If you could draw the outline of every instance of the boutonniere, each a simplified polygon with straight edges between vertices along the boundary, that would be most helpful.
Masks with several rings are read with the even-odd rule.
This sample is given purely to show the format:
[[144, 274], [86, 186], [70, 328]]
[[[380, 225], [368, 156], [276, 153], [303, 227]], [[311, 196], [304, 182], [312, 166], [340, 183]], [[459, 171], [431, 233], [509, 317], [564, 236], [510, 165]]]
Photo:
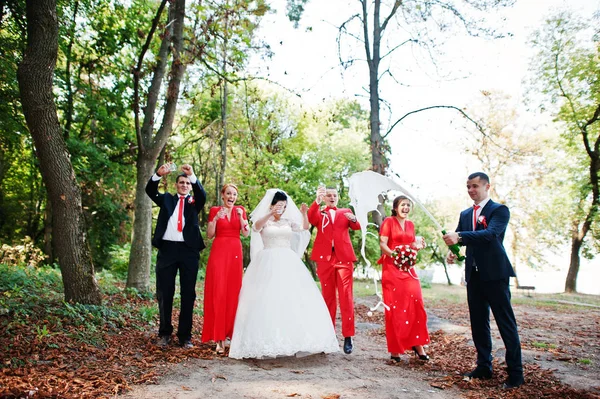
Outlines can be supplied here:
[[190, 204], [194, 204], [195, 202], [195, 200], [193, 196], [190, 196], [187, 201]]
[[484, 228], [487, 228], [487, 222], [485, 216], [479, 216], [477, 222], [478, 224], [482, 224]]

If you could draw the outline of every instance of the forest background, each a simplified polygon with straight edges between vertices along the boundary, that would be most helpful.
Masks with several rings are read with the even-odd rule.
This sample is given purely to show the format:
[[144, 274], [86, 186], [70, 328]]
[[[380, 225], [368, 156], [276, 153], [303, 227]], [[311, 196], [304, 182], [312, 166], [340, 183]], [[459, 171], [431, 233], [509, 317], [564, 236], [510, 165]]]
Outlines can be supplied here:
[[[563, 290], [576, 293], [582, 260], [593, 260], [598, 253], [600, 111], [598, 7], [577, 13], [566, 7], [539, 9], [545, 17], [523, 40], [531, 48], [522, 96], [503, 92], [492, 82], [478, 82], [477, 96], [449, 96], [439, 87], [450, 81], [454, 93], [463, 91], [468, 73], [453, 56], [469, 60], [469, 53], [515, 36], [506, 20], [513, 1], [415, 2], [341, 1], [335, 5], [301, 0], [282, 2], [228, 0], [214, 1], [171, 1], [47, 0], [0, 3], [0, 242], [0, 263], [60, 267], [67, 301], [99, 304], [102, 300], [95, 277], [110, 272], [138, 291], [150, 290], [153, 261], [150, 243], [153, 211], [143, 188], [157, 165], [164, 162], [191, 163], [209, 198], [200, 224], [204, 230], [209, 207], [220, 203], [219, 190], [224, 182], [235, 182], [240, 189], [238, 203], [251, 210], [269, 187], [283, 188], [298, 202], [311, 202], [319, 183], [339, 186], [343, 205], [348, 205], [347, 177], [368, 168], [405, 183], [447, 229], [453, 229], [459, 211], [468, 205], [463, 178], [474, 169], [485, 170], [493, 179], [492, 198], [509, 205], [513, 214], [506, 243], [517, 271], [568, 269]], [[293, 86], [273, 61], [289, 36], [269, 19], [286, 14], [286, 26], [308, 39], [318, 25], [313, 16], [322, 8], [335, 10], [331, 20], [324, 20], [334, 34], [317, 36], [317, 41], [333, 44], [328, 54], [338, 61], [322, 72], [320, 62], [310, 60], [311, 48], [291, 47], [301, 57], [287, 60], [291, 70], [300, 66], [323, 77], [315, 82], [301, 75]], [[443, 270], [446, 250], [433, 223], [418, 209], [413, 218], [430, 245], [420, 255], [420, 265], [439, 265]], [[345, 83], [340, 93], [315, 100], [313, 94], [330, 85], [335, 76]], [[376, 236], [367, 236], [367, 256], [373, 264], [379, 253]], [[414, 128], [425, 119], [436, 121], [422, 131]], [[449, 152], [429, 151], [428, 139]], [[458, 191], [432, 189], [458, 186]], [[459, 36], [474, 42], [456, 43]], [[360, 235], [352, 236], [358, 249]], [[209, 254], [204, 250], [201, 266]]]

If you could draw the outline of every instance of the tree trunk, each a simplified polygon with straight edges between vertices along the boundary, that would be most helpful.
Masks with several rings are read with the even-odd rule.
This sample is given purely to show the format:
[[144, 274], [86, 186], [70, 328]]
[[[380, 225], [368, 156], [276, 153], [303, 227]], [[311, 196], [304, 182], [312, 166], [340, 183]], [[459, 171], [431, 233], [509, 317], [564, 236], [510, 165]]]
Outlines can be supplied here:
[[46, 207], [44, 214], [44, 252], [47, 257], [47, 261], [52, 264], [56, 261], [53, 250], [52, 233], [52, 205], [51, 201], [47, 200]]
[[366, 1], [363, 1], [363, 17], [364, 33], [367, 59], [369, 68], [369, 88], [370, 110], [370, 127], [371, 135], [370, 139], [372, 158], [372, 170], [385, 176], [387, 166], [385, 163], [385, 159], [381, 134], [379, 84], [379, 66], [381, 59], [380, 51], [381, 45], [381, 36], [382, 32], [380, 22], [380, 15], [381, 1], [375, 1], [373, 13], [373, 42], [372, 49], [368, 49], [368, 31], [366, 5]]
[[[138, 143], [138, 149], [136, 166], [137, 174], [133, 232], [128, 272], [127, 287], [134, 288], [143, 291], [149, 291], [151, 256], [152, 203], [145, 193], [145, 185], [153, 172], [154, 166], [171, 133], [176, 111], [181, 81], [185, 71], [185, 67], [181, 59], [181, 54], [183, 50], [183, 33], [185, 13], [185, 0], [175, 0], [170, 4], [168, 21], [157, 57], [157, 62], [152, 79], [147, 98], [147, 104], [144, 110], [144, 119], [141, 129], [136, 132]], [[158, 130], [154, 136], [154, 123], [158, 98], [167, 67], [167, 60], [170, 53], [173, 57], [171, 65], [162, 122]], [[158, 24], [158, 18], [156, 18], [153, 24]], [[139, 99], [134, 98], [134, 103], [138, 103]], [[134, 76], [140, 72], [135, 69]]]
[[81, 194], [63, 137], [54, 102], [52, 83], [58, 50], [58, 22], [56, 10], [56, 0], [26, 0], [27, 30], [27, 47], [17, 73], [24, 115], [35, 145], [43, 180], [47, 188], [53, 212], [53, 244], [59, 263], [63, 281], [66, 301], [90, 304], [101, 304], [101, 294], [94, 276], [94, 269], [86, 237], [83, 212], [81, 204]]
[[570, 264], [565, 284], [565, 292], [570, 293], [577, 293], [577, 288], [576, 284], [577, 282], [577, 276], [579, 271], [580, 265], [580, 250], [584, 240], [580, 238], [579, 234], [575, 231], [572, 237], [571, 247]]
[[512, 265], [515, 272], [516, 277], [514, 277], [515, 281], [516, 287], [519, 287], [520, 285], [518, 277], [517, 269], [518, 255], [518, 251], [519, 247], [518, 246], [519, 238], [517, 229], [515, 228], [513, 231], [513, 237], [511, 246], [512, 250], [512, 255], [513, 260]]
[[218, 183], [216, 188], [217, 194], [218, 203], [221, 204], [221, 196], [219, 195], [221, 187], [223, 187], [224, 183], [224, 176], [226, 171], [227, 161], [227, 153], [228, 131], [227, 121], [228, 111], [227, 105], [228, 99], [228, 86], [227, 81], [223, 79], [222, 91], [221, 100], [222, 102], [221, 107], [222, 129], [223, 134], [221, 140], [220, 144], [221, 156], [220, 168], [218, 176]]
[[150, 157], [144, 157], [138, 156], [138, 161], [136, 165], [137, 178], [136, 183], [136, 194], [134, 202], [134, 216], [129, 265], [127, 280], [127, 287], [136, 289], [144, 292], [149, 290], [149, 283], [152, 249], [151, 241], [152, 231], [152, 202], [145, 192], [147, 182], [153, 174], [154, 160]]

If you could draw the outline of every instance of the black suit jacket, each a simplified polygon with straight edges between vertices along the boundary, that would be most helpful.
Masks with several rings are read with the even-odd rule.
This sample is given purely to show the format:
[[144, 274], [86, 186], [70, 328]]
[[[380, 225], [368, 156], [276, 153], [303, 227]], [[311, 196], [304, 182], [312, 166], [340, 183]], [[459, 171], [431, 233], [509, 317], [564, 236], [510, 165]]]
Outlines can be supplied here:
[[487, 227], [482, 223], [477, 223], [476, 230], [472, 231], [473, 219], [473, 211], [472, 207], [461, 212], [456, 232], [460, 232], [462, 239], [462, 245], [466, 245], [465, 279], [468, 282], [476, 264], [482, 281], [498, 280], [516, 276], [503, 244], [504, 235], [510, 218], [510, 212], [507, 206], [489, 200], [482, 210], [479, 218], [485, 218]]
[[[182, 232], [186, 245], [199, 251], [205, 248], [199, 227], [198, 216], [205, 204], [206, 200], [206, 194], [201, 184], [196, 179], [196, 183], [192, 184], [193, 196], [188, 196], [184, 203], [184, 210], [185, 224]], [[154, 182], [151, 177], [146, 186], [146, 192], [153, 202], [158, 205], [160, 209], [152, 243], [157, 248], [161, 248], [163, 242], [162, 238], [165, 234], [168, 222], [174, 211], [178, 200], [178, 196], [167, 192], [163, 194], [158, 192], [158, 187], [160, 180]]]

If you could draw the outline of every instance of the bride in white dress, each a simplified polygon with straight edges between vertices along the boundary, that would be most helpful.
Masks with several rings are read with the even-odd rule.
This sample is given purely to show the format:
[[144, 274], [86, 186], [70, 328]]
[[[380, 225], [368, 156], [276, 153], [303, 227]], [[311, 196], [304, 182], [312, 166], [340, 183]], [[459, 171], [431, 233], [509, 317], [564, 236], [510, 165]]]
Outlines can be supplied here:
[[245, 358], [271, 358], [279, 356], [305, 355], [313, 353], [330, 353], [339, 351], [339, 346], [329, 313], [320, 292], [301, 259], [310, 239], [309, 226], [307, 218], [307, 205], [302, 203], [301, 212], [291, 199], [282, 190], [270, 189], [250, 216], [253, 226], [251, 240], [251, 260], [243, 279], [230, 349], [229, 357], [238, 359]]

